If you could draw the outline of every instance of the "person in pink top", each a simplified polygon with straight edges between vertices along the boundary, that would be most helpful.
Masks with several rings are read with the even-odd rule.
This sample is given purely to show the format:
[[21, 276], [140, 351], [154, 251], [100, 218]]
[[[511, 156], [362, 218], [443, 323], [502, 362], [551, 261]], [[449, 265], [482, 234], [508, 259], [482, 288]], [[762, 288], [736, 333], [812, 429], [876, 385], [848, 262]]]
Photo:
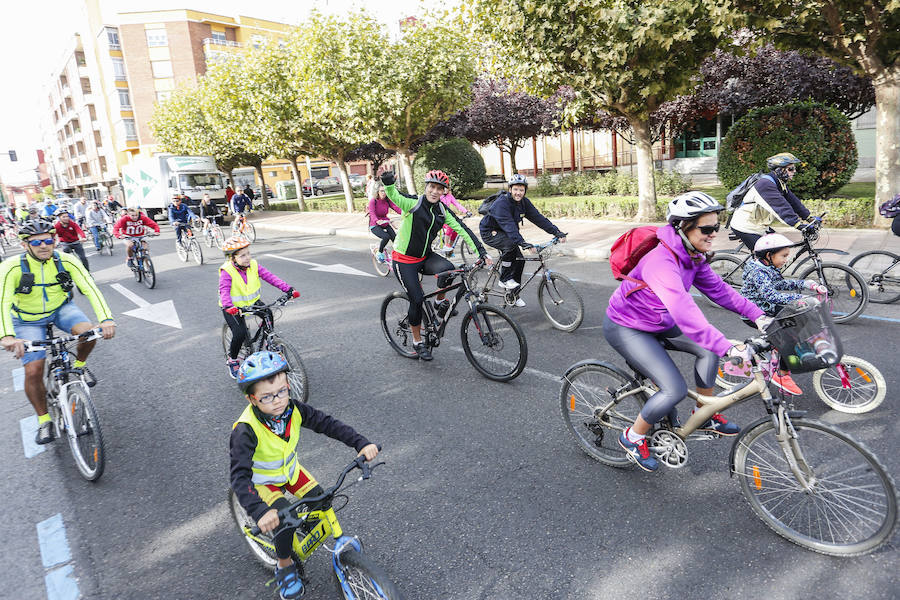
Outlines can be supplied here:
[[219, 282], [218, 286], [219, 304], [222, 309], [224, 318], [232, 333], [232, 337], [226, 364], [232, 377], [236, 378], [241, 364], [237, 357], [248, 335], [248, 331], [244, 318], [240, 313], [240, 308], [261, 303], [261, 282], [264, 281], [295, 298], [299, 297], [299, 292], [279, 278], [260, 265], [251, 257], [249, 239], [242, 235], [235, 235], [224, 241], [222, 248], [226, 261], [219, 267]]
[[[467, 218], [472, 216], [472, 213], [463, 205], [449, 192], [439, 199], [446, 207], [458, 210], [461, 218]], [[445, 246], [443, 248], [444, 253], [448, 256], [453, 253], [454, 243], [458, 235], [458, 233], [446, 224], [442, 227], [446, 238]]]
[[388, 198], [383, 185], [378, 184], [375, 189], [375, 195], [369, 201], [367, 210], [370, 231], [381, 240], [378, 253], [376, 257], [379, 262], [385, 262], [384, 250], [388, 242], [395, 240], [396, 234], [390, 223], [389, 216], [389, 211], [392, 210], [398, 214], [401, 214], [401, 209]]
[[[725, 208], [705, 193], [693, 191], [679, 196], [670, 202], [667, 211], [668, 226], [660, 227], [657, 233], [659, 244], [640, 259], [610, 299], [603, 325], [604, 337], [629, 365], [653, 381], [660, 390], [649, 397], [633, 425], [622, 432], [618, 441], [631, 460], [647, 471], [655, 471], [659, 464], [651, 454], [645, 437], [653, 425], [667, 416], [677, 422], [676, 405], [687, 395], [687, 384], [666, 350], [686, 352], [695, 355], [694, 375], [697, 393], [712, 396], [719, 358], [726, 355], [747, 357], [744, 345], [733, 346], [725, 336], [708, 322], [689, 292], [692, 286], [719, 305], [755, 322], [762, 328], [770, 321], [759, 308], [732, 289], [708, 265], [708, 253], [719, 228], [718, 213]], [[740, 428], [718, 413], [698, 429], [728, 436], [738, 435]]]

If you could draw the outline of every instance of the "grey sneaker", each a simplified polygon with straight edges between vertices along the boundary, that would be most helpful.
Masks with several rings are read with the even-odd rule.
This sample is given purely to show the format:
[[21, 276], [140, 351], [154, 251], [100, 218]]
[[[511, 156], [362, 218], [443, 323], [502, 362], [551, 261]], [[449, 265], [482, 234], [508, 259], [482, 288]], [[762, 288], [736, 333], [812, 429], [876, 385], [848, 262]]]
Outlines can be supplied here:
[[35, 443], [41, 445], [47, 444], [53, 441], [55, 438], [53, 431], [53, 425], [52, 420], [44, 423], [39, 424], [39, 426], [35, 436]]

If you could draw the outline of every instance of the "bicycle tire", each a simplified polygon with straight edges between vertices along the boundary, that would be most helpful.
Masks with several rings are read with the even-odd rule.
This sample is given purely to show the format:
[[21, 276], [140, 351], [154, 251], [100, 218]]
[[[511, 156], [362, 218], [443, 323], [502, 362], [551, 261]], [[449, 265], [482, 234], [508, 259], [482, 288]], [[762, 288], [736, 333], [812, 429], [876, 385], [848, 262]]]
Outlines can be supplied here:
[[358, 600], [364, 598], [380, 598], [386, 600], [399, 600], [403, 597], [385, 570], [366, 555], [352, 548], [348, 548], [339, 554], [338, 561], [349, 590], [345, 590], [335, 572], [334, 580], [341, 597], [347, 600]]
[[[740, 291], [742, 284], [742, 267], [745, 261], [730, 254], [722, 254], [716, 253], [708, 263], [711, 269], [736, 291]], [[718, 307], [720, 306], [703, 294], [701, 295], [708, 304], [712, 306]]]
[[408, 295], [404, 292], [393, 292], [386, 297], [382, 303], [380, 314], [380, 319], [382, 331], [391, 347], [402, 356], [413, 359], [418, 357], [413, 347], [413, 339], [407, 316], [409, 304]]
[[[229, 351], [232, 337], [232, 333], [230, 328], [227, 323], [222, 326], [221, 336], [223, 347], [223, 353], [226, 360], [230, 359]], [[253, 349], [250, 343], [250, 337], [249, 333], [237, 356], [237, 360], [242, 361], [248, 356], [253, 353]]]
[[175, 245], [176, 247], [176, 252], [179, 258], [184, 262], [188, 262], [188, 252], [187, 248], [183, 242], [176, 241]]
[[195, 238], [191, 238], [190, 242], [188, 247], [194, 261], [199, 265], [203, 265], [203, 256], [201, 247], [199, 243]]
[[[461, 342], [467, 359], [479, 373], [491, 380], [502, 382], [510, 381], [520, 375], [526, 366], [528, 353], [526, 339], [519, 326], [507, 314], [495, 307], [484, 304], [480, 304], [475, 308], [482, 324], [487, 324], [486, 340], [482, 339], [471, 311], [467, 312], [463, 317], [460, 329]], [[515, 337], [518, 353], [506, 358], [498, 355], [506, 345], [506, 338]], [[493, 370], [486, 365], [489, 360], [493, 361], [501, 370]], [[500, 330], [504, 324], [511, 330], [512, 336]], [[490, 351], [494, 356], [482, 354]], [[474, 326], [470, 336], [470, 325]]]
[[608, 466], [619, 468], [631, 468], [635, 465], [618, 443], [619, 434], [632, 424], [639, 414], [646, 400], [646, 396], [643, 392], [626, 398], [616, 404], [616, 409], [606, 411], [601, 418], [597, 418], [597, 412], [615, 399], [613, 393], [634, 381], [613, 367], [600, 362], [589, 362], [571, 369], [563, 380], [560, 390], [560, 413], [567, 430], [580, 449], [590, 457]]
[[133, 276], [136, 282], [141, 282], [142, 280], [142, 270], [135, 263], [135, 267], [130, 268], [132, 269]]
[[[724, 369], [724, 364], [730, 357], [719, 357], [719, 365], [717, 369], [716, 380], [716, 386], [725, 390], [729, 390], [748, 381], [752, 376], [749, 370], [749, 365], [746, 377], [744, 377], [728, 374]], [[743, 342], [735, 342], [739, 344]]]
[[[566, 332], [575, 331], [582, 324], [584, 317], [584, 303], [582, 297], [570, 279], [564, 275], [557, 273], [550, 273], [550, 284], [545, 277], [541, 277], [537, 292], [539, 305], [544, 315], [554, 328]], [[551, 309], [555, 309], [569, 305], [573, 310], [563, 310], [558, 319], [551, 314]]]
[[[870, 302], [881, 304], [893, 303], [900, 299], [900, 255], [886, 250], [872, 250], [860, 254], [852, 259], [848, 266], [854, 269], [863, 276], [868, 286]], [[874, 256], [882, 256], [888, 259], [888, 264], [884, 265], [875, 262]]]
[[858, 414], [868, 412], [878, 407], [886, 396], [887, 386], [883, 375], [875, 366], [859, 357], [844, 355], [840, 361], [849, 378], [850, 388], [844, 388], [841, 377], [836, 367], [816, 371], [813, 375], [813, 386], [820, 399], [833, 409], [843, 413]]
[[101, 250], [105, 247], [110, 255], [108, 256], [113, 256], [114, 240], [113, 236], [106, 234], [102, 242]]
[[152, 260], [146, 255], [142, 260], [142, 266], [141, 271], [144, 284], [148, 289], [154, 289], [156, 281], [155, 274], [155, 269]]
[[733, 469], [739, 477], [742, 493], [756, 515], [774, 532], [797, 545], [819, 553], [835, 556], [857, 556], [872, 552], [889, 540], [897, 523], [897, 493], [892, 479], [876, 456], [861, 443], [834, 426], [810, 419], [796, 418], [791, 421], [798, 436], [796, 447], [802, 446], [802, 457], [814, 472], [812, 488], [807, 489], [798, 482], [775, 437], [775, 427], [770, 419], [760, 420], [735, 441]]
[[304, 403], [308, 401], [309, 392], [308, 385], [308, 377], [303, 363], [299, 353], [295, 347], [278, 336], [271, 336], [268, 341], [268, 346], [270, 350], [278, 353], [284, 357], [291, 369], [288, 374], [288, 378], [292, 392], [291, 395], [294, 399]]
[[[377, 245], [373, 245], [371, 252], [371, 256], [374, 268], [377, 274], [383, 277], [385, 277], [389, 275], [391, 271], [391, 264], [387, 260], [384, 262], [379, 262], [376, 256], [377, 250]], [[385, 254], [387, 256], [388, 248], [386, 245], [385, 250]]]
[[257, 237], [255, 226], [250, 222], [245, 220], [244, 227], [244, 233], [252, 243], [256, 241]]
[[207, 247], [208, 248], [212, 248], [214, 242], [213, 239], [213, 235], [211, 231], [207, 230], [204, 234], [203, 236], [204, 238], [204, 242]]
[[[238, 528], [239, 533], [248, 546], [255, 559], [262, 565], [268, 569], [274, 572], [277, 564], [277, 560], [274, 548], [269, 548], [260, 544], [246, 535], [244, 531], [245, 526], [251, 528], [255, 526], [256, 522], [245, 512], [233, 490], [229, 489], [228, 496], [228, 502], [231, 513]], [[271, 534], [261, 534], [257, 536], [269, 542], [274, 546], [273, 538]], [[299, 564], [302, 562], [299, 556], [292, 550], [291, 555], [295, 562]]]
[[91, 482], [97, 481], [103, 473], [105, 466], [105, 452], [102, 431], [99, 419], [86, 386], [84, 383], [76, 383], [67, 387], [67, 393], [70, 406], [70, 414], [73, 424], [74, 432], [66, 432], [66, 437], [77, 468], [82, 477]]
[[214, 230], [214, 234], [213, 236], [214, 242], [217, 248], [221, 250], [224, 242], [224, 235], [220, 227], [216, 226]]
[[835, 323], [847, 323], [853, 321], [863, 313], [868, 302], [868, 287], [862, 276], [856, 271], [840, 263], [822, 262], [821, 267], [825, 281], [820, 280], [816, 266], [812, 265], [799, 275], [800, 279], [813, 279], [827, 288], [829, 300], [832, 304], [832, 317]]

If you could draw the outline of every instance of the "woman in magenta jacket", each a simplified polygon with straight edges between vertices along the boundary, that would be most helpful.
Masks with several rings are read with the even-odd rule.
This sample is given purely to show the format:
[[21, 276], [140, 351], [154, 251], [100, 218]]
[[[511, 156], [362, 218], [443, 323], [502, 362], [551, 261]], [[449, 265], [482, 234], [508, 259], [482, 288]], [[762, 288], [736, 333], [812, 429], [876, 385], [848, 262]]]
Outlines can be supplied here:
[[374, 197], [369, 200], [367, 211], [369, 218], [369, 227], [371, 232], [381, 240], [377, 257], [380, 262], [385, 262], [384, 251], [387, 243], [395, 239], [396, 234], [390, 224], [389, 215], [389, 211], [392, 210], [398, 214], [402, 214], [400, 208], [389, 199], [388, 199], [383, 185], [379, 184], [376, 188], [376, 193]]
[[[640, 467], [648, 471], [656, 470], [658, 463], [650, 454], [645, 436], [653, 425], [667, 415], [677, 420], [676, 405], [687, 395], [687, 384], [666, 350], [671, 349], [695, 354], [695, 383], [699, 394], [712, 395], [719, 358], [727, 354], [744, 355], [743, 345], [734, 349], [727, 338], [709, 323], [688, 291], [692, 286], [721, 306], [763, 325], [764, 313], [755, 305], [738, 294], [709, 267], [707, 254], [719, 229], [718, 214], [724, 207], [704, 192], [689, 192], [671, 200], [667, 210], [668, 225], [658, 229], [659, 244], [642, 258], [611, 297], [603, 325], [604, 337], [631, 365], [653, 381], [660, 390], [648, 399], [635, 423], [620, 434], [619, 444]], [[724, 435], [736, 435], [741, 429], [717, 413], [699, 429]]]

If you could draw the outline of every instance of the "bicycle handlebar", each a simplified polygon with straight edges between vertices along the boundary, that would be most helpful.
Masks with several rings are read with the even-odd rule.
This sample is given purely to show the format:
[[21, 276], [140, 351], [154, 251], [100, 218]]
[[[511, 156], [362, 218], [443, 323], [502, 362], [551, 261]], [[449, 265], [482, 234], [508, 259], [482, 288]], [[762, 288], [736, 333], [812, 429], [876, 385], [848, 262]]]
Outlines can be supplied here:
[[41, 348], [48, 347], [60, 343], [67, 343], [75, 341], [90, 341], [102, 338], [102, 329], [98, 327], [77, 335], [62, 336], [50, 338], [46, 340], [24, 340], [24, 346], [26, 352]]
[[[386, 463], [383, 461], [370, 465], [362, 455], [359, 455], [345, 467], [340, 474], [335, 484], [326, 490], [323, 494], [312, 497], [305, 497], [298, 500], [286, 507], [278, 511], [279, 523], [284, 523], [290, 521], [293, 513], [299, 506], [311, 504], [333, 497], [336, 492], [342, 487], [346, 477], [353, 470], [358, 469], [363, 472], [356, 481], [366, 480], [370, 478], [375, 468]], [[258, 525], [251, 528], [250, 535], [259, 535], [261, 532]], [[379, 452], [383, 449], [379, 443], [377, 446]]]
[[293, 294], [285, 293], [271, 303], [264, 305], [251, 305], [244, 307], [239, 307], [239, 314], [253, 314], [279, 306], [283, 306], [293, 299]]

